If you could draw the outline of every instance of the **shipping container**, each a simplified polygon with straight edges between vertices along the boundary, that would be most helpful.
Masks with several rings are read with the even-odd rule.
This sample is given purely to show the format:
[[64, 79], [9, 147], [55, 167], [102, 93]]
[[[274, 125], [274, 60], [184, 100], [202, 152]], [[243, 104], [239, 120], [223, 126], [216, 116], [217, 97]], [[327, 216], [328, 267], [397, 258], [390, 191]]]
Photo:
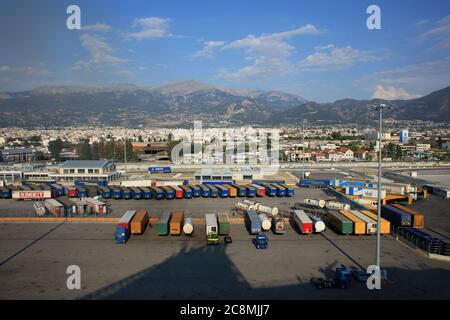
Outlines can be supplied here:
[[183, 190], [184, 198], [188, 199], [192, 198], [193, 194], [192, 189], [185, 185], [179, 185], [180, 186], [177, 186]]
[[344, 187], [351, 186], [362, 187], [366, 187], [367, 182], [365, 181], [356, 180], [346, 179], [333, 179], [335, 180], [330, 180], [330, 185], [336, 187]]
[[99, 191], [98, 186], [91, 185], [87, 185], [83, 187], [85, 188], [87, 195], [87, 197], [94, 197], [98, 195], [99, 195]]
[[229, 191], [227, 187], [223, 185], [214, 185], [217, 189], [220, 197], [225, 198], [229, 196]]
[[182, 230], [184, 223], [184, 211], [182, 210], [173, 210], [172, 212], [172, 216], [171, 218], [169, 228], [170, 226], [170, 234], [173, 235], [181, 235]]
[[79, 198], [83, 198], [87, 197], [87, 189], [86, 191], [85, 187], [76, 186], [75, 189], [76, 187], [77, 193], [77, 197]]
[[438, 186], [435, 185], [431, 186], [432, 190], [432, 193], [437, 195], [445, 199], [446, 199], [450, 198], [450, 189], [446, 187], [442, 186]]
[[163, 199], [164, 197], [164, 190], [163, 190], [159, 187], [151, 187], [150, 189], [152, 193], [152, 198], [159, 200]]
[[127, 242], [129, 238], [130, 235], [129, 230], [128, 230], [124, 227], [116, 227], [115, 229], [114, 236], [115, 242], [118, 244], [122, 244]]
[[280, 187], [284, 189], [285, 191], [284, 190], [284, 195], [288, 197], [292, 197], [294, 194], [294, 189], [291, 187], [285, 186], [287, 185], [276, 184], [277, 188]]
[[240, 185], [234, 184], [230, 185], [235, 188], [237, 191], [237, 195], [240, 197], [245, 197], [247, 196], [247, 192], [246, 188]]
[[276, 216], [272, 216], [272, 231], [276, 234], [284, 234], [285, 232], [285, 223], [283, 217], [279, 215], [274, 215]]
[[274, 186], [272, 186], [268, 183], [262, 182], [258, 183], [258, 184], [265, 188], [265, 194], [272, 197], [275, 196], [276, 196], [277, 190]]
[[64, 211], [64, 216], [70, 216], [75, 215], [77, 214], [75, 205], [74, 204], [67, 196], [62, 196], [58, 198], [58, 202], [63, 205]]
[[398, 204], [392, 204], [390, 205], [405, 212], [411, 215], [411, 226], [415, 228], [423, 228], [424, 226], [424, 215], [421, 213], [408, 207]]
[[146, 187], [138, 187], [142, 192], [143, 199], [151, 199], [152, 197], [152, 192], [150, 188]]
[[205, 214], [206, 233], [206, 235], [207, 235], [211, 233], [219, 233], [217, 220], [216, 214]]
[[299, 185], [302, 187], [326, 187], [330, 186], [330, 180], [320, 179], [300, 179], [299, 181]]
[[109, 189], [110, 189], [112, 193], [112, 197], [115, 199], [121, 199], [122, 197], [122, 191], [119, 187], [115, 186], [110, 186]]
[[353, 222], [339, 213], [331, 211], [326, 214], [326, 218], [329, 225], [336, 231], [342, 234], [352, 234], [353, 232]]
[[136, 187], [127, 187], [131, 190], [132, 194], [132, 198], [136, 200], [139, 200], [143, 198], [142, 192], [143, 191]]
[[245, 187], [246, 191], [246, 196], [249, 197], [255, 197], [256, 195], [256, 188], [253, 187], [247, 184], [246, 185], [242, 185]]
[[120, 188], [122, 191], [122, 197], [125, 199], [131, 199], [133, 198], [131, 189], [130, 188], [121, 186]]
[[265, 193], [265, 189], [264, 187], [257, 184], [251, 184], [248, 186], [254, 187], [256, 190], [256, 194], [258, 197], [262, 197], [265, 196], [266, 192]]
[[196, 186], [201, 189], [201, 193], [202, 197], [210, 197], [211, 192], [209, 188], [206, 185], [200, 184]]
[[311, 213], [305, 212], [312, 221], [313, 225], [313, 231], [314, 233], [318, 233], [323, 232], [326, 228], [324, 221], [319, 217]]
[[89, 186], [87, 185], [94, 186], [101, 186], [105, 187], [108, 185], [108, 181], [104, 180], [75, 180], [74, 182], [75, 186]]
[[56, 217], [63, 217], [64, 215], [64, 209], [63, 205], [54, 199], [46, 199], [44, 203], [45, 206], [49, 213], [50, 213]]
[[174, 199], [175, 197], [175, 191], [171, 188], [167, 186], [159, 186], [159, 187], [164, 193], [164, 198], [167, 199]]
[[261, 232], [261, 221], [259, 218], [258, 214], [253, 210], [247, 210], [246, 213], [245, 218], [245, 222], [248, 232], [253, 235], [257, 234]]
[[70, 198], [70, 200], [73, 204], [75, 208], [76, 212], [76, 214], [81, 215], [87, 215], [91, 213], [91, 209], [87, 202], [84, 199], [82, 200], [75, 198]]
[[40, 201], [36, 202], [35, 203], [33, 206], [35, 211], [35, 215], [39, 217], [41, 217], [45, 216], [46, 212], [47, 211], [45, 206], [43, 202], [38, 202]]
[[71, 186], [64, 186], [64, 194], [68, 196], [69, 197], [77, 197], [77, 189], [75, 187]]
[[58, 195], [56, 196], [63, 196], [65, 194], [64, 189], [65, 188], [60, 185], [56, 184], [52, 184], [49, 186], [54, 189], [56, 194]]
[[349, 211], [345, 210], [340, 210], [339, 212], [340, 214], [353, 222], [353, 234], [358, 235], [366, 234], [367, 233], [366, 222], [361, 219], [353, 214]]
[[277, 196], [282, 197], [286, 196], [286, 190], [282, 185], [276, 184], [270, 184], [277, 189]]
[[224, 187], [228, 188], [229, 197], [237, 197], [238, 191], [236, 188], [230, 185], [224, 185]]
[[12, 193], [12, 199], [23, 200], [36, 200], [51, 199], [52, 197], [52, 192], [49, 190], [33, 190], [27, 191], [17, 190], [13, 190]]
[[377, 232], [377, 222], [369, 217], [365, 215], [361, 212], [357, 210], [350, 210], [351, 213], [362, 220], [366, 223], [366, 233], [369, 234], [376, 234]]
[[229, 218], [227, 213], [219, 213], [218, 216], [218, 231], [220, 235], [228, 235], [230, 232], [230, 227]]
[[152, 174], [159, 173], [171, 173], [171, 167], [165, 166], [163, 167], [149, 167], [148, 169], [148, 173]]
[[192, 235], [192, 234], [194, 230], [194, 226], [193, 221], [191, 217], [187, 217], [184, 222], [183, 229], [183, 233], [186, 235]]
[[272, 225], [271, 220], [267, 214], [263, 213], [258, 215], [261, 221], [261, 228], [262, 230], [267, 231], [271, 229]]
[[161, 236], [170, 234], [169, 233], [169, 224], [171, 219], [171, 215], [172, 215], [170, 211], [165, 211], [161, 216], [156, 224], [157, 233]]
[[168, 186], [168, 188], [171, 188], [175, 193], [175, 197], [176, 199], [180, 199], [184, 197], [184, 190], [181, 188], [177, 186]]
[[148, 224], [149, 219], [147, 210], [143, 209], [139, 209], [135, 214], [130, 223], [130, 225], [131, 231], [130, 229], [131, 234], [138, 235], [144, 233], [145, 230]]
[[198, 186], [190, 184], [189, 184], [186, 186], [192, 190], [192, 193], [193, 197], [200, 197], [202, 195], [202, 191]]
[[[386, 190], [387, 193], [392, 194], [403, 195], [410, 190], [408, 189], [410, 188], [406, 189], [404, 184], [390, 183], [382, 183], [381, 188], [382, 186], [382, 189]], [[367, 186], [369, 188], [378, 188], [378, 184], [376, 183], [368, 183]]]
[[411, 226], [411, 215], [401, 210], [390, 205], [382, 205], [381, 208], [381, 217], [390, 221], [391, 225], [396, 226]]
[[210, 194], [208, 195], [212, 198], [214, 198], [218, 197], [219, 191], [218, 193], [218, 189], [215, 186], [211, 185], [203, 185], [210, 190]]
[[[350, 187], [346, 187], [344, 192], [348, 195], [354, 195], [372, 198], [377, 198], [378, 196], [378, 189], [372, 188], [351, 187]], [[386, 191], [385, 189], [381, 189], [381, 199], [385, 199], [386, 197]]]
[[[380, 221], [380, 234], [389, 234], [390, 232], [390, 222], [387, 220], [383, 218], [381, 218]], [[362, 213], [376, 222], [377, 220], [378, 222], [377, 216], [378, 215], [373, 213], [373, 212], [366, 210], [361, 210], [361, 214]]]
[[307, 205], [316, 207], [321, 208], [325, 208], [326, 202], [325, 200], [319, 199], [311, 199], [305, 198], [303, 202], [303, 203]]
[[325, 207], [328, 209], [333, 210], [345, 210], [349, 211], [351, 208], [349, 204], [340, 202], [332, 201], [326, 201]]
[[103, 198], [111, 198], [112, 194], [111, 190], [107, 187], [100, 186], [99, 188], [100, 194]]
[[7, 199], [7, 198], [11, 198], [11, 190], [7, 187], [0, 187], [0, 198]]
[[130, 225], [133, 218], [136, 213], [136, 210], [127, 210], [118, 221], [118, 227], [122, 227], [126, 229], [129, 233], [132, 226]]
[[105, 203], [94, 198], [86, 198], [85, 200], [91, 210], [91, 213], [95, 214], [106, 215], [107, 213], [107, 208]]
[[294, 221], [298, 231], [303, 234], [309, 234], [313, 232], [313, 228], [312, 221], [308, 216], [303, 210], [293, 210], [293, 215]]

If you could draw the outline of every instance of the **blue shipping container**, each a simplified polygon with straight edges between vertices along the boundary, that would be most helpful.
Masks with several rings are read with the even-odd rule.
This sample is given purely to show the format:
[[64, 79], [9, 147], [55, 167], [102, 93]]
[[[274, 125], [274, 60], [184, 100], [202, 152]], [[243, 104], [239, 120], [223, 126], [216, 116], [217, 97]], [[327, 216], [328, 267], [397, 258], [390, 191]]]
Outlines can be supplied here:
[[389, 205], [382, 205], [381, 208], [381, 217], [391, 222], [391, 224], [398, 226], [411, 226], [411, 215], [401, 210]]
[[148, 173], [171, 173], [171, 167], [149, 167], [148, 169]]
[[187, 185], [187, 187], [191, 189], [194, 197], [198, 197], [201, 196], [202, 191], [198, 186], [192, 185]]
[[332, 185], [336, 187], [344, 187], [351, 186], [364, 187], [366, 186], [366, 182], [365, 181], [349, 180], [337, 179], [335, 179], [331, 181], [331, 185]]
[[75, 180], [74, 184], [76, 185], [74, 186], [81, 186], [92, 185], [96, 185], [105, 187], [108, 185], [108, 181], [104, 180]]
[[300, 186], [305, 187], [325, 187], [330, 186], [331, 182], [330, 180], [320, 179], [300, 179], [299, 184]]

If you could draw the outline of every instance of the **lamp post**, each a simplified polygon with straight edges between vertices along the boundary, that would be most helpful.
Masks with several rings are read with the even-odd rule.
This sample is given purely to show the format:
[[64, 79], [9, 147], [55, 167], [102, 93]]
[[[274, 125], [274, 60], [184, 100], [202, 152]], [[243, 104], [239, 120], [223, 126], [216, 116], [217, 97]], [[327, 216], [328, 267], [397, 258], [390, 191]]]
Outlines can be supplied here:
[[305, 147], [304, 124], [305, 126], [306, 120], [307, 119], [303, 119], [302, 124], [302, 179], [304, 179], [305, 178], [304, 165]]
[[379, 111], [379, 130], [378, 137], [379, 141], [378, 152], [379, 152], [378, 159], [378, 181], [377, 185], [378, 189], [377, 201], [377, 224], [376, 247], [376, 265], [381, 270], [380, 263], [380, 237], [381, 203], [381, 187], [382, 165], [382, 111], [391, 109], [391, 107], [383, 103], [381, 103], [374, 106], [374, 109]]
[[125, 176], [125, 180], [127, 180], [127, 147], [126, 130], [126, 124], [124, 120], [124, 164]]

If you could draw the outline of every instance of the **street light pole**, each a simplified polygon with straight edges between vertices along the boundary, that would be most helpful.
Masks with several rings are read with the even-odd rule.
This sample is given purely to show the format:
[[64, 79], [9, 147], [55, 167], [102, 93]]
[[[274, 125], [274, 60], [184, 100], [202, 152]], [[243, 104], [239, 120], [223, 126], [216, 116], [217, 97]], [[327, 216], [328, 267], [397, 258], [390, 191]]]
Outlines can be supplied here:
[[305, 177], [304, 166], [305, 146], [304, 127], [306, 119], [303, 119], [302, 124], [302, 179], [306, 178]]
[[124, 125], [124, 162], [125, 176], [125, 180], [127, 180], [127, 144], [126, 135], [126, 131], [125, 122]]

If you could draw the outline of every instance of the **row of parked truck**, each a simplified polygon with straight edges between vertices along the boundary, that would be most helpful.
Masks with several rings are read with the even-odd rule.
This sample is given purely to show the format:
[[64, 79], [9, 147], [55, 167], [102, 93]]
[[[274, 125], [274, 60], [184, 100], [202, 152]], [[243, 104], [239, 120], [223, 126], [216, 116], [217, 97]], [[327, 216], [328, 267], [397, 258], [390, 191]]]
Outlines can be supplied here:
[[77, 215], [81, 216], [93, 214], [98, 215], [107, 215], [107, 205], [103, 202], [95, 198], [86, 197], [81, 199], [77, 198], [70, 198], [63, 196], [56, 199], [46, 199], [43, 201], [38, 201], [34, 203], [35, 215], [39, 217], [43, 217], [48, 214], [57, 217], [69, 217], [73, 215]]
[[66, 196], [70, 198], [78, 198], [93, 197], [98, 195], [104, 198], [121, 199], [133, 199], [137, 200], [142, 199], [174, 199], [200, 197], [220, 197], [224, 198], [229, 197], [260, 197], [267, 196], [290, 197], [294, 195], [294, 188], [286, 185], [261, 182], [257, 184], [192, 184], [168, 186], [135, 187], [113, 186], [96, 186], [92, 185], [78, 186], [64, 186], [56, 184], [37, 183], [5, 187], [0, 187], [0, 198], [9, 198], [27, 200], [32, 200], [56, 198], [62, 196]]

